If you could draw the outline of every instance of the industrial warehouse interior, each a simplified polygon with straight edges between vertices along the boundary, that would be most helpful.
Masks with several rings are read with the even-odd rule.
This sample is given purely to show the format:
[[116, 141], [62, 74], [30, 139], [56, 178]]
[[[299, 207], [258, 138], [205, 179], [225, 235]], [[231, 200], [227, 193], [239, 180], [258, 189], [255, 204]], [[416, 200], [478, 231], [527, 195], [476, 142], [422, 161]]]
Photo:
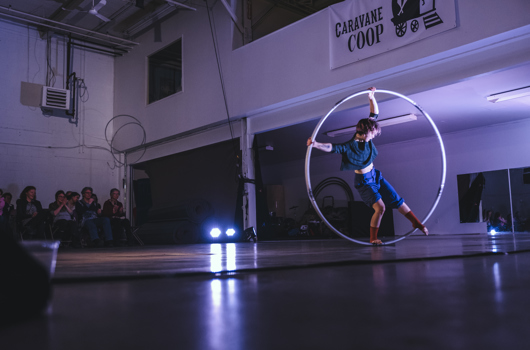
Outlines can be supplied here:
[[[4, 281], [0, 293], [0, 348], [5, 349], [288, 349], [399, 349], [522, 348], [527, 341], [530, 241], [530, 49], [530, 5], [523, 0], [481, 1], [481, 6], [457, 0], [424, 1], [382, 0], [313, 1], [231, 0], [0, 0], [1, 119], [0, 130], [0, 253]], [[372, 164], [417, 216], [419, 224], [386, 200], [376, 233], [383, 244], [372, 244], [376, 205], [372, 209], [354, 171], [349, 170], [337, 145], [360, 144], [356, 128], [374, 107], [370, 87], [374, 87], [381, 133], [365, 143], [377, 146]]]

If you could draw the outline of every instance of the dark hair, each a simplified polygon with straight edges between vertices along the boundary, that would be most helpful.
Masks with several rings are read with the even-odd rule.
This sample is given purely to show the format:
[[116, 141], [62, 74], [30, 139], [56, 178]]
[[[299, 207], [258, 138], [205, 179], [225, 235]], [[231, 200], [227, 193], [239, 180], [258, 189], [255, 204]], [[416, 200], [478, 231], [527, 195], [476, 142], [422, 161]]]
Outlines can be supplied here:
[[71, 192], [67, 195], [67, 199], [69, 200], [76, 196], [79, 196], [80, 198], [80, 194], [76, 192]]
[[0, 189], [0, 196], [4, 195], [3, 194], [3, 190]]
[[116, 188], [112, 188], [114, 189], [111, 189], [109, 194], [110, 194], [111, 197], [113, 195], [111, 194], [115, 191], [117, 191], [120, 195], [120, 191]]
[[59, 195], [61, 194], [65, 195], [65, 192], [61, 190], [60, 190], [56, 192], [55, 195], [55, 200], [57, 200]]
[[81, 192], [83, 194], [88, 190], [93, 193], [93, 191], [92, 187], [84, 187]]
[[359, 120], [359, 121], [356, 126], [357, 132], [359, 134], [364, 135], [368, 133], [369, 132], [373, 132], [375, 137], [376, 136], [381, 134], [381, 129], [378, 123], [375, 119], [371, 118], [366, 118]]
[[2, 197], [4, 198], [8, 197], [12, 198], [12, 194], [8, 192], [4, 193]]
[[28, 192], [31, 190], [35, 190], [37, 189], [33, 186], [26, 186], [22, 192], [21, 193], [19, 198], [22, 199], [26, 199], [27, 195], [27, 191]]
[[92, 198], [93, 198], [96, 203], [98, 203], [98, 199], [97, 195], [93, 193], [91, 197]]

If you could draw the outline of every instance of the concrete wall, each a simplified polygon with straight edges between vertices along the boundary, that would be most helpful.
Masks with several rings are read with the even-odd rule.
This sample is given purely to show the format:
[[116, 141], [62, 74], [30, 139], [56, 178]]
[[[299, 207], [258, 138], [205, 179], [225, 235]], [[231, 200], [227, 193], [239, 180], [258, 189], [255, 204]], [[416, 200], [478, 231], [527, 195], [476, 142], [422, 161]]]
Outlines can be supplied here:
[[[113, 115], [113, 58], [80, 50], [74, 50], [73, 69], [79, 78], [85, 79], [87, 91], [79, 105], [79, 126], [72, 124], [64, 117], [44, 116], [39, 106], [40, 100], [40, 85], [46, 84], [46, 39], [42, 39], [36, 30], [6, 21], [0, 21], [0, 75], [2, 83], [0, 89], [0, 179], [0, 188], [7, 192], [11, 192], [16, 200], [25, 186], [31, 185], [37, 187], [37, 197], [46, 208], [54, 199], [54, 194], [58, 189], [80, 191], [85, 186], [92, 186], [102, 201], [109, 197], [108, 191], [120, 183], [120, 169], [112, 169], [106, 163], [113, 164], [104, 135], [104, 128]], [[66, 44], [62, 38], [53, 37], [51, 41], [51, 66], [55, 72], [55, 87], [64, 88], [66, 69]], [[22, 92], [22, 83], [32, 83], [37, 89], [37, 94]], [[112, 135], [113, 127], [111, 123], [108, 135]]]

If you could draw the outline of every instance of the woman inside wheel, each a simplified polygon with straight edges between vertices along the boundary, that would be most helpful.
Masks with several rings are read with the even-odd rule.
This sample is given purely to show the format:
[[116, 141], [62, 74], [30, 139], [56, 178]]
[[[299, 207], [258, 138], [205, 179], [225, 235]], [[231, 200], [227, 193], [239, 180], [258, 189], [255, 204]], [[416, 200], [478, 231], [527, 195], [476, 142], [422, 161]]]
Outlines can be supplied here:
[[342, 157], [341, 170], [353, 170], [355, 173], [354, 186], [361, 196], [363, 202], [375, 210], [370, 223], [370, 243], [377, 245], [383, 244], [381, 240], [377, 239], [378, 230], [386, 207], [395, 208], [409, 220], [414, 228], [421, 230], [427, 236], [429, 231], [418, 219], [386, 179], [384, 179], [380, 171], [374, 168], [373, 162], [378, 153], [372, 139], [381, 133], [380, 127], [376, 120], [379, 113], [378, 105], [374, 95], [376, 88], [371, 86], [369, 95], [370, 113], [369, 117], [359, 121], [356, 127], [356, 132], [352, 139], [345, 143], [337, 144], [316, 142], [310, 138], [307, 141], [307, 146], [313, 145], [313, 147], [326, 152], [340, 153]]

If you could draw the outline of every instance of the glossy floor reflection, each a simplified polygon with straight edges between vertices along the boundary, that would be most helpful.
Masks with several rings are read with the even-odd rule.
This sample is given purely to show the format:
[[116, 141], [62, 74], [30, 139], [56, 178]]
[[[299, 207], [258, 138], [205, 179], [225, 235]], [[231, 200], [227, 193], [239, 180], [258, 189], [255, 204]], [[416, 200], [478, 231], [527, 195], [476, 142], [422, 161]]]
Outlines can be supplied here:
[[330, 265], [344, 263], [368, 263], [374, 261], [388, 261], [475, 255], [530, 250], [530, 233], [521, 234], [477, 235], [412, 236], [393, 245], [375, 247], [359, 245], [342, 239], [285, 241], [249, 242], [218, 244], [147, 246], [105, 249], [64, 250], [59, 252], [55, 276], [55, 282], [89, 279], [145, 277], [154, 276], [173, 276], [185, 274], [206, 274], [242, 271]]
[[[168, 247], [82, 252], [77, 265], [86, 278], [70, 279], [63, 276], [55, 281], [53, 306], [49, 314], [0, 330], [0, 348], [5, 349], [353, 349], [526, 349], [530, 336], [528, 329], [530, 318], [530, 239], [525, 235], [475, 236], [413, 237], [395, 246], [358, 248], [340, 240], [301, 242], [269, 242], [250, 244], [189, 246], [188, 256], [185, 247], [170, 251]], [[122, 272], [135, 270], [120, 266], [113, 281], [109, 275], [98, 281], [92, 273], [106, 265], [97, 264], [97, 269], [88, 274], [87, 259], [95, 254], [118, 255], [136, 267], [161, 263], [163, 267], [146, 267], [140, 275], [151, 273], [153, 277], [136, 279]], [[61, 257], [61, 264], [75, 263], [71, 252]], [[138, 251], [143, 255], [132, 261]], [[168, 254], [163, 260], [159, 254]]]

